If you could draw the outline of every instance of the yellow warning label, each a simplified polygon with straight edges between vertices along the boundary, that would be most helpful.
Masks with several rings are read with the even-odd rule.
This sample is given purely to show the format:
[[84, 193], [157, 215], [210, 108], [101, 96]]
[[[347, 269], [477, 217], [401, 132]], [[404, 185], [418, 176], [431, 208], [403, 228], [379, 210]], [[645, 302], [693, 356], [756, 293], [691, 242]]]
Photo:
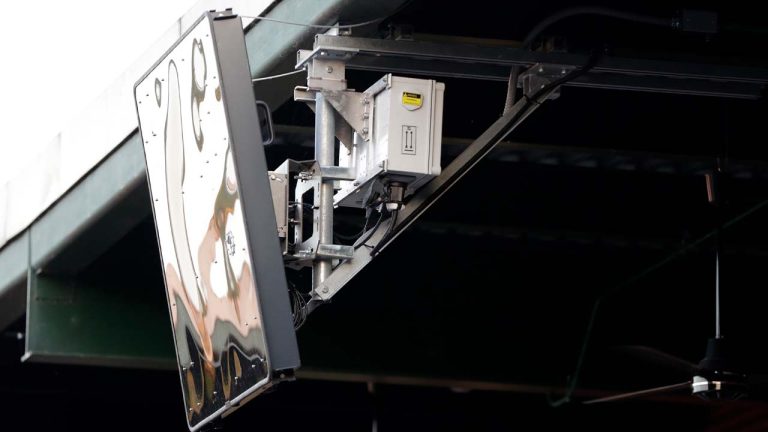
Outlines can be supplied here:
[[409, 92], [402, 92], [402, 104], [407, 108], [413, 109], [421, 107], [423, 102], [422, 94], [413, 93]]

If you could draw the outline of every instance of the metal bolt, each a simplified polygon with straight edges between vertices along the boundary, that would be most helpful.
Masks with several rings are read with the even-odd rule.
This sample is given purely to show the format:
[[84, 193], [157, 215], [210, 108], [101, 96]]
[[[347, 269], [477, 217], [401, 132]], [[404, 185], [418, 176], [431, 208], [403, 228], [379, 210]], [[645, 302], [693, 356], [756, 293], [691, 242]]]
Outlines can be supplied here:
[[538, 70], [539, 73], [543, 73], [544, 71], [543, 67], [540, 66]]
[[369, 99], [366, 97], [362, 99], [362, 103], [365, 104], [369, 104]]
[[327, 286], [323, 286], [321, 290], [321, 291], [323, 294], [327, 294], [329, 291], [329, 290]]
[[270, 175], [270, 179], [272, 180], [276, 180], [276, 176], [274, 175]]
[[369, 131], [368, 127], [364, 127], [362, 130], [363, 134], [368, 134], [368, 130]]
[[353, 186], [359, 186], [360, 182], [358, 181], [354, 181], [353, 184]]
[[326, 72], [330, 74], [331, 72], [332, 74], [333, 70], [332, 66], [327, 66], [326, 68]]

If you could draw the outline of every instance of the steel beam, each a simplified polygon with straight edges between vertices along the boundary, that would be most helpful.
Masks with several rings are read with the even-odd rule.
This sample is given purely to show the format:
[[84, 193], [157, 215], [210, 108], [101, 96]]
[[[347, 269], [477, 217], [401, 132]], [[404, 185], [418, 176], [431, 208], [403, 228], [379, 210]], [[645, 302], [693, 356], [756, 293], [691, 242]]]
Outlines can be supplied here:
[[29, 233], [26, 231], [0, 249], [0, 331], [24, 315], [26, 297], [26, 279], [29, 260]]
[[55, 363], [99, 365], [145, 368], [169, 368], [175, 365], [172, 334], [168, 326], [167, 309], [159, 292], [157, 296], [138, 296], [135, 290], [117, 290], [113, 287], [90, 286], [70, 277], [58, 277], [30, 271], [28, 286], [28, 301], [25, 354], [22, 360]]
[[151, 213], [146, 188], [144, 157], [140, 137], [134, 132], [112, 155], [99, 165], [72, 190], [63, 197], [30, 227], [31, 266], [36, 269], [43, 268], [50, 272], [76, 273], [89, 264]]
[[[323, 35], [318, 35], [312, 53], [308, 59], [321, 55], [344, 58], [348, 69], [352, 69], [408, 74], [507, 81], [509, 74], [509, 67], [516, 66], [528, 67], [538, 64], [560, 65], [566, 67], [579, 67], [589, 62], [586, 55], [559, 52], [537, 52], [502, 46], [482, 46], [428, 42], [374, 39]], [[701, 63], [647, 60], [606, 56], [600, 59], [591, 72], [564, 85], [568, 86], [736, 98], [756, 99], [762, 96], [762, 92], [768, 82], [768, 69]]]
[[[690, 176], [701, 176], [712, 170], [714, 161], [711, 156], [701, 155], [683, 155], [641, 151], [574, 146], [551, 145], [509, 141], [501, 141], [488, 156], [488, 160], [516, 163], [526, 163], [550, 166], [558, 166], [625, 171], [652, 172], [663, 174]], [[768, 163], [760, 161], [732, 159], [729, 163], [729, 174], [737, 179], [751, 179], [768, 180]], [[311, 127], [288, 125], [276, 125], [279, 145], [295, 145], [310, 147], [314, 145], [312, 140], [314, 131]], [[455, 157], [472, 144], [473, 139], [450, 137], [442, 137], [443, 156]], [[329, 178], [347, 179], [346, 173], [339, 170], [328, 170]]]

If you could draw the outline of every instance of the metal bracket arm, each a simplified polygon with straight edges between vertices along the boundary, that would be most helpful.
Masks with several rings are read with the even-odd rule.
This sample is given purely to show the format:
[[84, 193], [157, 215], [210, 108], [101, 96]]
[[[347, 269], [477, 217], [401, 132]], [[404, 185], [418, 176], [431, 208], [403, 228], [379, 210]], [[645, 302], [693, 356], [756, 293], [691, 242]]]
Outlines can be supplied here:
[[[386, 248], [399, 234], [419, 217], [513, 130], [541, 105], [522, 99], [512, 109], [493, 124], [447, 167], [435, 178], [417, 191], [399, 212], [397, 223], [389, 236], [385, 238], [389, 225], [387, 221], [382, 222], [366, 243], [376, 245], [384, 241], [379, 250]], [[344, 261], [320, 284], [313, 291], [313, 298], [310, 309], [331, 298], [360, 271], [373, 260], [369, 248], [363, 244], [355, 249], [353, 258]]]

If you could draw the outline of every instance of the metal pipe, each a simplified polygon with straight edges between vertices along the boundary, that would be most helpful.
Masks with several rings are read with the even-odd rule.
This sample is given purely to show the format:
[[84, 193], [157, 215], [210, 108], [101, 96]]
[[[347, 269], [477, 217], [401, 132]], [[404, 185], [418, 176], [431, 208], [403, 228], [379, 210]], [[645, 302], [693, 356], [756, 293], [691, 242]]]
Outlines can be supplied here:
[[[334, 166], [335, 134], [335, 122], [333, 108], [325, 99], [321, 92], [317, 92], [315, 102], [315, 158], [320, 166]], [[333, 198], [334, 190], [332, 181], [323, 181], [320, 187], [320, 201], [316, 204], [319, 214], [318, 232], [320, 244], [333, 244]], [[313, 286], [317, 287], [332, 273], [332, 259], [317, 259], [313, 266]]]

